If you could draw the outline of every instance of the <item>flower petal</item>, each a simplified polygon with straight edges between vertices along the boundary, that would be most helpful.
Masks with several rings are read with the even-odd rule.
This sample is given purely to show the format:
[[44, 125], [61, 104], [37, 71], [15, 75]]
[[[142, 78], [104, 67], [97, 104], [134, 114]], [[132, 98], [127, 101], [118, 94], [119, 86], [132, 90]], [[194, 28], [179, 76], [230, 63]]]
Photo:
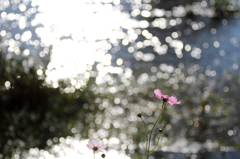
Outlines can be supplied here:
[[90, 139], [88, 142], [87, 147], [90, 149], [94, 148], [93, 147], [93, 141]]
[[103, 152], [103, 150], [97, 149], [99, 150], [95, 151], [96, 153], [101, 152]]
[[87, 146], [89, 149], [93, 149], [93, 147], [88, 144], [87, 145]]
[[177, 102], [177, 98], [173, 96], [171, 96], [170, 98], [169, 96], [168, 103], [169, 104], [171, 105], [176, 104], [180, 104], [182, 102], [178, 101]]
[[97, 148], [100, 143], [100, 140], [96, 138], [94, 139], [93, 140], [93, 146], [97, 146]]
[[168, 95], [162, 95], [163, 100], [164, 99], [167, 99], [168, 101], [169, 97]]
[[104, 150], [106, 147], [106, 145], [102, 142], [101, 142], [98, 147], [100, 149]]
[[155, 91], [154, 89], [155, 96], [158, 98], [162, 98], [163, 94], [162, 95], [161, 90], [157, 89]]

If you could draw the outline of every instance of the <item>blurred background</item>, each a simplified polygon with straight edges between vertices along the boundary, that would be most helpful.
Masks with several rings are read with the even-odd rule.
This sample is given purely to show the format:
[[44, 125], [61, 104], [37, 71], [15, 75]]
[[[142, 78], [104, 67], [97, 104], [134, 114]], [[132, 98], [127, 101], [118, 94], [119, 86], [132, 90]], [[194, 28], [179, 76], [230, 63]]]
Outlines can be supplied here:
[[239, 41], [240, 35], [239, 0], [98, 0], [0, 0], [0, 158], [6, 159], [65, 158], [93, 158], [91, 150], [87, 150], [86, 144], [89, 138], [98, 138], [107, 144], [106, 158], [138, 158], [144, 151], [141, 147], [146, 135], [141, 121], [137, 118], [136, 114], [143, 113], [143, 117], [150, 131], [156, 118], [160, 112], [161, 101], [154, 96], [153, 91], [158, 88], [165, 94], [176, 97], [181, 101], [180, 105], [167, 106], [158, 127], [163, 129], [163, 136], [161, 142], [165, 146], [154, 155], [156, 159], [161, 157], [174, 159], [178, 157], [196, 159], [212, 157], [217, 158], [240, 158], [240, 136], [239, 132], [240, 110], [239, 103], [240, 75], [239, 68], [240, 56]]

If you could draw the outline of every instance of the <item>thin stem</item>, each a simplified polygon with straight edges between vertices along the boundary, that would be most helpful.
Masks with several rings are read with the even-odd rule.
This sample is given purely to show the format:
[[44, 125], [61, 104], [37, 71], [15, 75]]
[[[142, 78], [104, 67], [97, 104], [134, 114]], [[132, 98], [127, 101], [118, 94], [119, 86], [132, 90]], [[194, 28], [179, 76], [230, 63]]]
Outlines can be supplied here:
[[153, 153], [157, 147], [161, 138], [161, 133], [160, 136], [159, 135], [157, 143], [154, 148], [149, 154]]
[[147, 159], [149, 159], [149, 153], [147, 153]]
[[[147, 153], [148, 153], [146, 148], [145, 151]], [[143, 148], [144, 148], [143, 144], [141, 144]]]
[[147, 127], [143, 119], [142, 120], [142, 116], [141, 119], [144, 125], [145, 129], [148, 135]]
[[[149, 144], [148, 148], [148, 152], [150, 152], [150, 144], [151, 139], [153, 131], [157, 123], [160, 118], [161, 115], [163, 111], [165, 102], [163, 102], [161, 111], [156, 121], [157, 122], [155, 122], [150, 134], [149, 141], [149, 142], [148, 146]], [[150, 154], [151, 154], [152, 153], [150, 153]]]
[[149, 134], [148, 133], [147, 127], [143, 119], [142, 120], [142, 116], [141, 119], [144, 125], [147, 135], [146, 149], [147, 154], [148, 152], [148, 147], [147, 146]]
[[94, 159], [95, 159], [95, 151], [94, 153]]

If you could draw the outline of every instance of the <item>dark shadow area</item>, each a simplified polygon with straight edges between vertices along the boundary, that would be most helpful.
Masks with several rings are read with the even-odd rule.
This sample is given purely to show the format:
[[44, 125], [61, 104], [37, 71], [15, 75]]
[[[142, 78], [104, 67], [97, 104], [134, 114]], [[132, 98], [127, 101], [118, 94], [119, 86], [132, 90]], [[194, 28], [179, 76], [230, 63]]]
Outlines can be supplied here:
[[[68, 94], [61, 92], [59, 88], [48, 87], [44, 82], [44, 69], [40, 79], [34, 66], [30, 67], [24, 67], [23, 63], [24, 59], [18, 60], [14, 59], [6, 60], [3, 56], [3, 52], [1, 52], [0, 61], [0, 104], [1, 108], [0, 115], [0, 152], [3, 156], [1, 158], [11, 157], [16, 151], [22, 153], [28, 150], [28, 149], [36, 147], [40, 149], [49, 148], [54, 137], [54, 143], [59, 143], [58, 138], [62, 137], [71, 136], [77, 132], [71, 131], [73, 127], [80, 123], [82, 124], [82, 128], [85, 127], [85, 113], [90, 111], [83, 108], [84, 103], [90, 102], [94, 95], [88, 90], [88, 84], [85, 91], [81, 91], [79, 90]], [[66, 82], [59, 82], [59, 86], [63, 88], [67, 86]], [[82, 137], [87, 137], [87, 134], [80, 128]], [[89, 85], [91, 80], [89, 80]]]

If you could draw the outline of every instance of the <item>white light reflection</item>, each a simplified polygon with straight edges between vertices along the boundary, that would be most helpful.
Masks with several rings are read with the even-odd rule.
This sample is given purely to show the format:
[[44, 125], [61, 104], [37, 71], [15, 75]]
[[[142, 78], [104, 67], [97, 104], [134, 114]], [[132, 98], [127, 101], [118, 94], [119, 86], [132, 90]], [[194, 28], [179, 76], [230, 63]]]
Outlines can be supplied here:
[[[39, 12], [32, 21], [31, 25], [35, 26], [40, 23], [43, 27], [37, 27], [36, 32], [40, 38], [42, 43], [46, 46], [52, 45], [51, 60], [48, 66], [46, 82], [49, 84], [55, 83], [60, 79], [71, 78], [77, 78], [77, 75], [83, 74], [87, 71], [87, 67], [92, 65], [96, 62], [100, 62], [102, 64], [98, 66], [99, 76], [102, 77], [108, 73], [120, 73], [119, 67], [111, 67], [111, 60], [112, 56], [107, 52], [112, 48], [112, 45], [118, 45], [119, 41], [123, 39], [128, 39], [122, 42], [127, 45], [129, 41], [135, 41], [139, 35], [135, 34], [124, 33], [121, 29], [127, 29], [132, 30], [137, 27], [144, 28], [148, 27], [149, 25], [147, 21], [143, 21], [137, 22], [136, 20], [130, 19], [130, 14], [121, 12], [120, 7], [116, 7], [121, 2], [116, 0], [88, 1], [77, 1], [73, 0], [69, 1], [50, 1], [44, 0], [42, 1], [34, 1], [34, 5], [39, 7], [38, 10]], [[27, 34], [21, 37], [23, 42], [31, 38], [31, 34]], [[100, 79], [99, 77], [98, 83], [102, 83]], [[121, 65], [120, 60], [117, 64]], [[116, 5], [109, 4], [113, 2]], [[54, 87], [57, 87], [56, 83]], [[77, 82], [79, 88], [79, 81], [78, 83]]]
[[[51, 150], [50, 151], [58, 155], [55, 156], [55, 155], [49, 153], [48, 151], [40, 150], [40, 152], [38, 148], [33, 148], [29, 150], [28, 154], [28, 158], [32, 158], [39, 157], [37, 158], [57, 159], [67, 159], [71, 158], [71, 159], [75, 158], [82, 159], [94, 158], [94, 156], [93, 151], [87, 148], [87, 146], [88, 140], [82, 140], [80, 141], [76, 139], [70, 137], [66, 138], [68, 139], [60, 138], [60, 144], [56, 145], [53, 145]], [[130, 159], [123, 151], [117, 152], [119, 151], [111, 149], [109, 150], [105, 150], [104, 152], [106, 156], [107, 157], [104, 158], [109, 159], [114, 157], [116, 159]], [[111, 141], [108, 141], [105, 139], [102, 141], [109, 146], [112, 144], [116, 144], [116, 141], [113, 142], [115, 143], [108, 143]], [[101, 155], [103, 153], [97, 153], [95, 156], [96, 159], [98, 159], [102, 158]]]

